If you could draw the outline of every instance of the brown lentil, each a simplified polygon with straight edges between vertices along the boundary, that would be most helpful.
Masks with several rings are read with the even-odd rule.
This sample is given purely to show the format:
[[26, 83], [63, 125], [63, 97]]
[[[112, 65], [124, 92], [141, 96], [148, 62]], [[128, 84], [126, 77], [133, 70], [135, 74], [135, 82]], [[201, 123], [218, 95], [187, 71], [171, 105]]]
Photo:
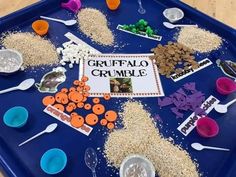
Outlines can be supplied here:
[[194, 27], [185, 27], [180, 30], [177, 41], [182, 44], [194, 50], [202, 53], [206, 52], [210, 52], [219, 48], [222, 43], [222, 38], [217, 35], [206, 30], [200, 28]]
[[43, 65], [54, 64], [58, 62], [58, 58], [56, 50], [54, 46], [50, 41], [38, 36], [31, 33], [26, 32], [26, 33], [21, 32], [18, 32], [14, 33], [10, 33], [5, 35], [1, 40], [1, 44], [5, 47], [10, 49], [14, 49], [18, 51], [22, 54], [23, 58], [23, 66], [26, 67], [31, 67]]
[[131, 102], [129, 101], [124, 104], [124, 110], [121, 114], [122, 120], [125, 128], [119, 130], [115, 130], [109, 134], [105, 144], [104, 153], [109, 165], [119, 168], [121, 164], [123, 159], [127, 156], [133, 154], [139, 154], [144, 156], [150, 160], [153, 164], [157, 172], [160, 177], [198, 177], [197, 166], [191, 159], [188, 153], [180, 147], [173, 144], [166, 139], [161, 137], [158, 130], [152, 121], [150, 114], [144, 109], [142, 104], [138, 102]]
[[79, 27], [82, 32], [89, 37], [94, 41], [100, 44], [105, 45], [109, 45], [107, 46], [113, 45], [114, 41], [114, 37], [111, 30], [109, 29], [108, 24], [106, 17], [103, 13], [96, 9], [90, 8], [84, 8], [79, 12], [77, 16], [78, 18]]
[[194, 53], [194, 51], [185, 46], [181, 44], [177, 43], [168, 42], [168, 44], [163, 46], [160, 44], [155, 48], [150, 51], [154, 52], [154, 56], [150, 56], [150, 59], [154, 60], [156, 64], [159, 69], [159, 72], [161, 75], [165, 75], [166, 77], [170, 77], [171, 74], [175, 73], [179, 74], [182, 70], [182, 68], [176, 68], [176, 66], [184, 64], [183, 65], [185, 66], [184, 70], [185, 69], [190, 66], [192, 66], [195, 70], [198, 66], [198, 64], [195, 60]]

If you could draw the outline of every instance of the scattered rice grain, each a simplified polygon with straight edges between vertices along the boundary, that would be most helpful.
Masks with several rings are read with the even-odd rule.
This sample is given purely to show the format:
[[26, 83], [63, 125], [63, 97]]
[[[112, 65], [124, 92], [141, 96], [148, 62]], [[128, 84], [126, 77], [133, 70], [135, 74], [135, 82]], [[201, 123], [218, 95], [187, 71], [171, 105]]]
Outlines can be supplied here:
[[84, 8], [86, 9], [82, 9], [78, 14], [78, 21], [80, 29], [83, 33], [89, 37], [94, 41], [100, 44], [109, 46], [113, 45], [114, 41], [114, 37], [111, 30], [109, 29], [108, 24], [106, 17], [103, 13], [96, 9], [90, 8]]
[[50, 41], [38, 36], [31, 33], [26, 32], [26, 33], [21, 32], [18, 32], [14, 33], [10, 33], [5, 35], [1, 40], [1, 44], [5, 47], [10, 49], [14, 49], [18, 51], [22, 54], [24, 63], [22, 64], [25, 68], [29, 67], [33, 67], [43, 65], [48, 65], [57, 63], [59, 61], [58, 58], [56, 50], [54, 46]]
[[174, 145], [170, 142], [160, 136], [158, 129], [156, 129], [149, 113], [145, 109], [144, 111], [143, 105], [138, 102], [126, 102], [124, 105], [124, 112], [122, 113], [124, 128], [119, 130], [115, 130], [109, 134], [108, 138], [105, 144], [104, 152], [106, 157], [109, 164], [119, 169], [123, 159], [127, 156], [131, 154], [138, 154], [143, 155], [149, 159], [153, 164], [157, 172], [160, 177], [198, 177], [197, 166], [191, 159], [188, 153], [180, 147]]
[[200, 28], [194, 27], [185, 27], [180, 30], [177, 41], [182, 44], [196, 51], [203, 53], [218, 49], [222, 43], [222, 38], [217, 35], [206, 30]]

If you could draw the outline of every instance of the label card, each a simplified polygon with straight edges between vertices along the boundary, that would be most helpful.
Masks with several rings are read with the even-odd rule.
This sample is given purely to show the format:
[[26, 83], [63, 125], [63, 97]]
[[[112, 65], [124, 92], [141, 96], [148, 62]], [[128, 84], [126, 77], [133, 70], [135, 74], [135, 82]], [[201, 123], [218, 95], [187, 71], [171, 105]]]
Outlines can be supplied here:
[[113, 97], [155, 97], [164, 96], [164, 94], [157, 67], [149, 58], [150, 54], [129, 54], [131, 55], [123, 54], [103, 54], [99, 55], [91, 55], [91, 57], [83, 62], [84, 65], [83, 70], [84, 75], [88, 76], [89, 79], [87, 83], [91, 87], [90, 94], [92, 96], [103, 96], [103, 94], [108, 93]]
[[[187, 136], [196, 126], [196, 124], [197, 120], [201, 118], [202, 117], [194, 114], [196, 113], [192, 113], [177, 129], [185, 136]], [[216, 98], [214, 96], [210, 96], [201, 106], [201, 108], [205, 110], [206, 114], [210, 113], [214, 108], [220, 101]]]
[[67, 114], [61, 111], [50, 105], [48, 105], [44, 110], [44, 112], [60, 121], [74, 129], [87, 136], [89, 136], [93, 129], [93, 128], [85, 124], [83, 126], [79, 128], [74, 128], [76, 127], [71, 126], [70, 121], [70, 116]]
[[211, 65], [212, 64], [214, 64], [207, 58], [198, 62], [199, 66], [197, 69], [194, 69], [190, 66], [187, 70], [183, 70], [181, 73], [177, 74], [175, 74], [171, 75], [171, 79], [175, 82], [176, 82], [183, 79], [188, 76], [194, 74], [194, 73], [203, 69]]
[[133, 32], [122, 29], [123, 26], [122, 25], [118, 25], [117, 27], [117, 31], [118, 30], [131, 34], [145, 38], [154, 40], [159, 41], [163, 40], [162, 39], [162, 36], [156, 35], [151, 36], [153, 37], [148, 36], [145, 32], [140, 32], [137, 34], [138, 33], [133, 33]]
[[76, 36], [69, 32], [68, 32], [65, 34], [63, 35], [68, 38], [70, 40], [77, 44], [80, 44], [86, 46], [91, 49], [97, 53], [101, 53], [101, 52], [91, 46], [80, 39]]

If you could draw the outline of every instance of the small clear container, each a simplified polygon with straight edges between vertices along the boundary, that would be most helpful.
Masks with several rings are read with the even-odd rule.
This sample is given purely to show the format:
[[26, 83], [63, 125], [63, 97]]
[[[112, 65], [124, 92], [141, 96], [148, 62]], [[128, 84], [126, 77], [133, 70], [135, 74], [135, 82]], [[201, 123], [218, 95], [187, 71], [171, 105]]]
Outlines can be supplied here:
[[120, 172], [119, 170], [120, 176], [121, 177], [155, 177], [155, 169], [152, 163], [146, 158], [140, 155], [129, 155], [131, 156], [127, 156], [123, 161], [120, 167]]
[[172, 23], [174, 23], [180, 20], [184, 17], [184, 13], [181, 9], [177, 8], [167, 8], [169, 9], [165, 9], [163, 12], [163, 14], [165, 17], [166, 18]]
[[[4, 50], [0, 50], [0, 60], [1, 64], [0, 66], [3, 65], [4, 65], [6, 68], [9, 63], [9, 67], [7, 70], [5, 70], [0, 68], [0, 74], [4, 74], [5, 75], [14, 73], [19, 70], [20, 70], [21, 67], [23, 63], [23, 59], [21, 54], [18, 51], [10, 49], [2, 49]], [[12, 67], [10, 64], [13, 62], [14, 64]], [[11, 61], [9, 60], [14, 60], [14, 63], [13, 61], [9, 62]]]

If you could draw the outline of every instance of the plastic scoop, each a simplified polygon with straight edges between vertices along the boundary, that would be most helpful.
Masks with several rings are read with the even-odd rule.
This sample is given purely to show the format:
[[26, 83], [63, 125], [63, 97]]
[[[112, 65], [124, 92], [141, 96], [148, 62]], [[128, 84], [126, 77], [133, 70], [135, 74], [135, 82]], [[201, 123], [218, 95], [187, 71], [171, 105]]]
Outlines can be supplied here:
[[142, 1], [140, 0], [138, 0], [139, 7], [138, 12], [141, 14], [145, 14], [146, 12], [146, 10], [144, 9], [142, 5]]
[[235, 81], [229, 78], [225, 77], [221, 77], [217, 79], [216, 84], [216, 88], [219, 93], [223, 95], [227, 95], [232, 93], [236, 91], [236, 85]]
[[19, 147], [25, 144], [38, 137], [45, 133], [50, 133], [54, 131], [57, 127], [57, 123], [55, 123], [48, 125], [46, 128], [46, 129], [39, 133], [30, 138], [18, 145]]
[[236, 101], [236, 99], [233, 100], [224, 105], [220, 104], [219, 104], [215, 106], [215, 110], [219, 113], [227, 113], [228, 109], [228, 107], [235, 103]]
[[78, 22], [75, 20], [64, 20], [53, 18], [48, 17], [44, 16], [40, 16], [40, 18], [49, 20], [54, 21], [65, 24], [67, 26], [72, 26], [76, 24]]
[[168, 8], [164, 10], [163, 13], [164, 17], [168, 19], [171, 23], [174, 23], [180, 20], [184, 17], [184, 13], [181, 9], [177, 8]]
[[98, 176], [96, 174], [96, 173], [95, 169], [97, 165], [97, 160], [98, 162], [97, 157], [97, 155], [94, 149], [92, 148], [87, 148], [85, 152], [85, 154], [84, 159], [87, 166], [87, 167], [91, 169], [93, 176], [94, 177]]
[[27, 79], [20, 83], [18, 86], [10, 88], [0, 91], [0, 94], [6, 93], [11, 91], [18, 90], [23, 90], [21, 91], [26, 90], [28, 89], [34, 85], [35, 81], [34, 79], [30, 78], [31, 79]]
[[[1, 50], [0, 51], [0, 74], [6, 75], [14, 73], [19, 70], [20, 70], [21, 67], [23, 63], [23, 59], [22, 54], [15, 50], [9, 49], [3, 49]], [[13, 66], [9, 68], [10, 67], [6, 67], [7, 64], [11, 64], [10, 63], [14, 64]], [[14, 59], [14, 62], [10, 60], [13, 59]]]
[[197, 122], [196, 128], [199, 135], [203, 137], [208, 138], [216, 136], [219, 132], [219, 127], [217, 123], [214, 119], [207, 117], [202, 117], [204, 118], [200, 118]]
[[79, 0], [70, 0], [66, 3], [61, 3], [61, 7], [65, 8], [66, 9], [70, 10], [75, 13], [79, 12], [78, 11], [81, 7], [81, 1]]
[[230, 149], [221, 148], [208, 146], [203, 146], [202, 144], [198, 143], [192, 143], [191, 146], [193, 149], [200, 151], [204, 149], [220, 150], [223, 151], [230, 151]]
[[122, 162], [120, 166], [120, 170], [119, 171], [120, 177], [155, 177], [155, 169], [152, 163], [146, 158], [141, 155], [137, 154], [133, 154], [126, 157]]
[[171, 29], [178, 27], [198, 27], [198, 25], [189, 25], [177, 24], [175, 25], [168, 22], [163, 22], [163, 25], [168, 28]]

